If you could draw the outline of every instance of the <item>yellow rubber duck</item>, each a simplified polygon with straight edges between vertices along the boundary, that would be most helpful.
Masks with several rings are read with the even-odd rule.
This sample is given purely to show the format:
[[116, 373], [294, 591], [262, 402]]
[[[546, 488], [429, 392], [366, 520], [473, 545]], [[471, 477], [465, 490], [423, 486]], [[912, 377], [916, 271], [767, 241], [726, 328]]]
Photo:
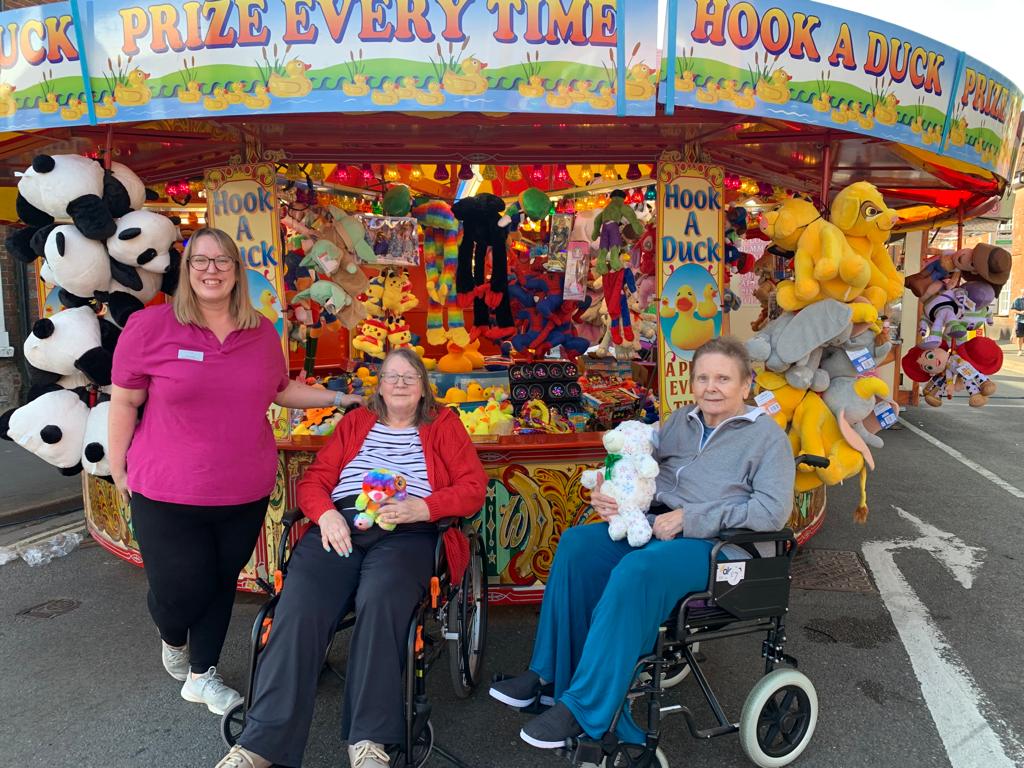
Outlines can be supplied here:
[[577, 80], [570, 92], [570, 97], [574, 103], [581, 103], [590, 100], [593, 96], [592, 88], [593, 86], [592, 82], [588, 80]]
[[666, 318], [676, 317], [670, 333], [670, 339], [673, 346], [683, 350], [693, 350], [714, 337], [715, 326], [714, 320], [718, 312], [718, 306], [716, 300], [716, 289], [708, 283], [703, 292], [704, 298], [698, 302], [696, 295], [692, 287], [688, 285], [681, 286], [677, 292], [674, 301], [662, 296], [659, 312], [660, 316]]
[[362, 74], [357, 74], [353, 76], [352, 82], [342, 82], [342, 90], [345, 95], [355, 97], [365, 96], [370, 92], [370, 88], [367, 82], [367, 76]]
[[719, 101], [734, 101], [741, 94], [737, 91], [738, 85], [738, 81], [731, 79], [726, 81], [719, 90], [718, 97]]
[[719, 100], [719, 87], [716, 82], [709, 80], [703, 89], [697, 91], [695, 95], [698, 102], [709, 104], [716, 104]]
[[527, 82], [522, 82], [518, 84], [518, 93], [525, 98], [539, 98], [545, 94], [545, 90], [542, 77], [535, 75], [530, 77]]
[[812, 105], [813, 109], [819, 112], [828, 113], [831, 109], [831, 96], [827, 93], [824, 92], [817, 95], [812, 101]]
[[934, 124], [933, 125], [921, 131], [921, 139], [924, 144], [938, 144], [941, 140], [941, 126]]
[[[16, 113], [17, 105], [12, 95], [17, 87], [9, 83], [0, 83], [0, 116], [7, 117]], [[74, 118], [65, 118], [68, 119], [76, 119]]]
[[848, 103], [844, 102], [839, 104], [837, 108], [832, 111], [830, 118], [832, 122], [839, 124], [844, 124], [850, 121], [853, 117], [852, 112]]
[[418, 79], [413, 76], [407, 76], [399, 79], [398, 94], [398, 99], [415, 99], [416, 95], [420, 92], [418, 88]]
[[115, 116], [117, 112], [117, 108], [112, 95], [108, 94], [102, 98], [100, 103], [95, 105], [95, 113], [98, 118], [111, 118]]
[[571, 106], [573, 102], [568, 84], [563, 83], [556, 86], [555, 90], [547, 93], [545, 99], [549, 106], [557, 108], [563, 108]]
[[767, 103], [784, 104], [788, 102], [791, 96], [788, 84], [792, 78], [784, 69], [780, 68], [775, 71], [768, 80], [762, 78], [758, 82], [755, 91], [758, 98]]
[[743, 87], [742, 91], [736, 95], [733, 99], [735, 106], [742, 109], [753, 109], [756, 105], [756, 99], [754, 89], [749, 85]]
[[225, 109], [229, 106], [228, 93], [227, 89], [223, 88], [218, 88], [213, 91], [210, 96], [205, 97], [203, 101], [204, 110], [212, 111], [220, 111]]
[[268, 318], [272, 323], [276, 323], [280, 316], [274, 305], [275, 298], [273, 293], [269, 290], [263, 290], [260, 295], [260, 304], [257, 310], [260, 314]]
[[677, 91], [688, 92], [695, 90], [696, 86], [694, 78], [694, 73], [690, 70], [685, 71], [679, 76], [675, 78], [675, 87]]
[[65, 107], [61, 108], [59, 113], [61, 118], [68, 121], [72, 121], [80, 119], [87, 109], [84, 103], [79, 99], [74, 97], [70, 97]]
[[474, 369], [471, 360], [465, 355], [465, 348], [451, 342], [446, 345], [447, 349], [447, 353], [438, 360], [437, 370], [446, 373], [469, 373]]
[[485, 365], [484, 358], [480, 350], [480, 339], [474, 339], [464, 346], [464, 354], [474, 369], [483, 368]]
[[477, 381], [470, 381], [466, 388], [467, 401], [472, 402], [482, 401], [486, 400], [486, 395], [482, 386]]
[[954, 121], [951, 127], [948, 137], [949, 143], [954, 146], [963, 146], [966, 141], [966, 136], [967, 124], [965, 119], [961, 117]]
[[312, 83], [306, 73], [312, 66], [298, 59], [294, 59], [285, 65], [285, 75], [273, 72], [268, 79], [268, 89], [272, 95], [282, 98], [289, 98], [304, 97], [312, 91]]
[[877, 101], [874, 106], [874, 116], [878, 123], [885, 125], [894, 125], [898, 118], [897, 106], [899, 102], [898, 98], [893, 94], [889, 94], [882, 100]]
[[485, 77], [481, 73], [488, 65], [472, 55], [460, 64], [461, 73], [457, 73], [450, 69], [446, 71], [442, 79], [444, 90], [449, 93], [457, 95], [477, 95], [485, 93], [488, 89], [489, 85]]
[[247, 95], [243, 97], [243, 102], [245, 106], [251, 109], [264, 109], [270, 106], [271, 100], [269, 95], [267, 86], [261, 83], [255, 86], [254, 91], [252, 95]]
[[[51, 92], [43, 100], [39, 102], [38, 107], [39, 111], [45, 114], [51, 114], [57, 112], [60, 107], [56, 94]], [[5, 84], [0, 85], [0, 101], [6, 100], [3, 97]]]
[[426, 87], [426, 92], [419, 91], [414, 99], [421, 105], [432, 106], [443, 104], [445, 100], [445, 95], [442, 90], [440, 84], [436, 82], [429, 82]]
[[587, 101], [592, 108], [600, 110], [612, 109], [615, 105], [616, 101], [612, 87], [605, 85], [598, 88], [598, 95], [594, 96]]
[[854, 102], [853, 109], [853, 115], [857, 123], [862, 129], [869, 130], [874, 127], [874, 112], [873, 108], [869, 106], [866, 110], [862, 111], [863, 108], [860, 102]]
[[646, 100], [653, 97], [657, 86], [650, 81], [651, 76], [656, 74], [656, 70], [641, 62], [629, 68], [626, 75], [625, 90], [625, 96], [627, 100]]
[[119, 83], [115, 85], [114, 92], [115, 101], [122, 106], [141, 106], [146, 104], [152, 99], [152, 91], [146, 83], [151, 75], [137, 66], [127, 76], [128, 84]]
[[236, 81], [231, 84], [227, 94], [228, 103], [235, 104], [243, 103], [244, 99], [247, 94], [247, 83], [244, 81]]
[[383, 105], [393, 105], [398, 103], [399, 99], [399, 88], [397, 84], [392, 82], [386, 82], [381, 85], [380, 91], [373, 91], [371, 94], [371, 100], [374, 104]]
[[921, 133], [923, 129], [923, 118], [919, 115], [912, 119], [911, 126], [912, 132], [917, 133]]
[[197, 103], [203, 98], [202, 87], [203, 84], [196, 81], [189, 81], [183, 90], [179, 90], [177, 94], [178, 100], [183, 103]]

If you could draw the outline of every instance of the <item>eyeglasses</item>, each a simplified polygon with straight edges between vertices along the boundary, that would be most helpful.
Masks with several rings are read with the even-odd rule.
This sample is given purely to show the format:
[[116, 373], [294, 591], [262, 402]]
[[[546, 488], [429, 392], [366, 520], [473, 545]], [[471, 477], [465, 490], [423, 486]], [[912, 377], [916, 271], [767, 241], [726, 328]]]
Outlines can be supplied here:
[[199, 271], [207, 271], [210, 263], [214, 263], [216, 271], [223, 272], [231, 271], [235, 264], [235, 260], [225, 256], [220, 256], [213, 258], [201, 255], [189, 257], [189, 263], [194, 270]]
[[388, 384], [394, 385], [400, 381], [407, 386], [411, 386], [417, 383], [421, 377], [419, 373], [401, 374], [390, 372], [381, 375], [380, 380]]

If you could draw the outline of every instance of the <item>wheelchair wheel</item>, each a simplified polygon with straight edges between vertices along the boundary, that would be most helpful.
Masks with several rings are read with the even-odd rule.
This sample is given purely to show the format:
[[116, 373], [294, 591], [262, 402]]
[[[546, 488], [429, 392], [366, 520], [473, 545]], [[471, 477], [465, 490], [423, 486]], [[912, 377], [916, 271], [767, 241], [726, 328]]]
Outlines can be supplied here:
[[242, 733], [245, 723], [245, 707], [243, 702], [238, 702], [225, 712], [221, 720], [221, 731], [222, 739], [229, 748], [234, 746], [237, 742]]
[[460, 698], [467, 698], [479, 684], [482, 678], [487, 629], [488, 599], [488, 589], [484, 555], [479, 535], [471, 537], [470, 561], [463, 576], [458, 594], [449, 604], [448, 630], [457, 636], [448, 641], [448, 657], [454, 693]]
[[814, 732], [818, 711], [818, 703], [814, 686], [806, 675], [792, 668], [779, 668], [760, 679], [749, 694], [743, 708], [740, 722], [739, 735], [742, 748], [753, 763], [761, 768], [778, 768], [792, 762], [804, 751]]
[[[426, 764], [433, 748], [434, 738], [432, 723], [428, 720], [426, 726], [417, 737], [413, 749], [412, 759], [408, 764], [419, 768]], [[407, 765], [403, 751], [399, 749], [391, 756], [390, 765], [394, 768], [403, 768]]]

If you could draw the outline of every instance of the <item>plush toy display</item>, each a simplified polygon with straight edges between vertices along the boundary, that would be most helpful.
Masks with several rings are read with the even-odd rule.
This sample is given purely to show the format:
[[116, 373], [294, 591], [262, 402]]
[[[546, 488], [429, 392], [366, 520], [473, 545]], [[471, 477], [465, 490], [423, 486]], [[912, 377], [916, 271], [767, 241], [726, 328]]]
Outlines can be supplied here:
[[614, 540], [627, 539], [630, 546], [641, 547], [650, 540], [652, 533], [646, 514], [654, 497], [658, 466], [653, 457], [656, 436], [653, 426], [636, 421], [627, 421], [604, 433], [602, 440], [607, 453], [604, 469], [587, 470], [582, 473], [581, 484], [591, 490], [596, 488], [598, 478], [603, 477], [600, 491], [616, 500], [619, 512], [609, 523], [609, 537]]
[[[456, 286], [459, 305], [465, 308], [473, 307], [473, 326], [493, 341], [507, 338], [515, 333], [508, 289], [507, 229], [498, 224], [506, 205], [501, 198], [489, 193], [483, 193], [454, 202], [451, 207], [452, 213], [462, 224], [463, 230], [457, 253]], [[490, 281], [486, 282], [486, 259], [489, 248], [491, 256]]]
[[394, 531], [395, 524], [381, 523], [378, 518], [380, 506], [386, 499], [404, 500], [407, 495], [405, 478], [401, 474], [385, 469], [375, 469], [366, 473], [362, 485], [362, 490], [355, 502], [355, 508], [360, 511], [354, 516], [354, 525], [359, 530], [369, 530], [375, 523], [385, 531]]
[[951, 399], [955, 391], [966, 390], [969, 395], [968, 404], [973, 407], [980, 407], [986, 404], [989, 398], [996, 390], [996, 385], [989, 377], [999, 371], [1003, 362], [1003, 353], [996, 342], [986, 337], [976, 337], [955, 346], [949, 346], [944, 342], [938, 347], [925, 348], [920, 345], [912, 349], [902, 359], [902, 369], [911, 380], [925, 384], [923, 391], [925, 402], [932, 407], [940, 407], [943, 399]]
[[458, 261], [458, 237], [459, 225], [449, 205], [441, 201], [428, 201], [413, 208], [411, 212], [418, 220], [423, 232], [423, 252], [428, 300], [426, 339], [429, 344], [437, 346], [445, 344], [449, 340], [460, 346], [466, 346], [470, 340], [465, 324], [463, 312], [457, 302], [455, 277]]
[[24, 352], [26, 360], [39, 371], [51, 373], [55, 382], [57, 377], [71, 375], [80, 370], [97, 386], [108, 386], [110, 382], [113, 349], [118, 333], [110, 324], [98, 319], [91, 307], [79, 307], [60, 311], [48, 318], [38, 320], [24, 343]]
[[898, 213], [886, 205], [878, 189], [868, 182], [860, 181], [847, 186], [836, 195], [831, 206], [830, 221], [842, 232], [852, 249], [870, 262], [871, 274], [865, 294], [877, 310], [881, 312], [886, 301], [896, 301], [902, 294], [904, 286], [903, 276], [896, 270], [886, 246], [892, 229], [898, 220]]
[[629, 257], [629, 251], [623, 238], [623, 226], [628, 226], [633, 239], [639, 238], [643, 233], [643, 229], [633, 209], [625, 202], [626, 193], [621, 190], [613, 190], [610, 194], [609, 202], [595, 219], [591, 236], [591, 241], [599, 241], [594, 270], [599, 276], [622, 269], [624, 256]]
[[[65, 293], [64, 302], [71, 304], [88, 301], [98, 292], [109, 290], [112, 278], [111, 261], [102, 242], [86, 238], [72, 225], [58, 225], [39, 230], [39, 238], [45, 238], [42, 254], [44, 258], [44, 271], [41, 276], [49, 284], [59, 286]], [[141, 288], [141, 280], [137, 277], [131, 280], [132, 288]]]
[[25, 172], [20, 174], [16, 207], [20, 219], [30, 226], [40, 227], [55, 222], [61, 223], [72, 222], [85, 237], [95, 240], [105, 240], [113, 235], [116, 229], [113, 215], [104, 200], [104, 169], [95, 160], [78, 155], [39, 155]]
[[104, 399], [89, 410], [83, 441], [81, 462], [86, 472], [110, 480], [108, 426], [110, 403], [109, 399]]
[[143, 209], [127, 213], [116, 221], [117, 230], [114, 235], [106, 240], [107, 250], [111, 258], [122, 264], [161, 274], [165, 273], [171, 266], [173, 245], [181, 239], [177, 225], [178, 221], [151, 211]]
[[0, 415], [0, 437], [13, 441], [45, 461], [59, 468], [62, 474], [70, 476], [81, 472], [83, 447], [89, 416], [89, 406], [83, 400], [84, 390], [66, 390], [52, 387], [25, 405]]

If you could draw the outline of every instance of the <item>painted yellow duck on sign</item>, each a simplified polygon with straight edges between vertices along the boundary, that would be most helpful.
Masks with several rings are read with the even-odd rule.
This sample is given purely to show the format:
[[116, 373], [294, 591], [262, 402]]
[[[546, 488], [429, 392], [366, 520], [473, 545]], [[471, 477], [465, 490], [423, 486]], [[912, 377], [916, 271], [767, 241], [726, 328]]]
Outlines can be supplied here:
[[227, 93], [227, 99], [229, 103], [234, 104], [243, 103], [244, 98], [247, 94], [247, 83], [244, 81], [234, 81], [231, 85]]
[[592, 91], [593, 83], [588, 80], [577, 80], [570, 91], [570, 97], [574, 103], [580, 103], [588, 101], [594, 95]]
[[627, 100], [646, 100], [654, 97], [656, 86], [651, 80], [652, 76], [656, 74], [656, 70], [641, 62], [629, 68], [626, 75], [625, 90], [625, 96]]
[[485, 93], [488, 89], [489, 85], [487, 80], [481, 73], [488, 65], [474, 56], [470, 56], [460, 64], [460, 72], [456, 72], [452, 69], [447, 70], [443, 76], [442, 81], [445, 91], [454, 95], [479, 95]]
[[963, 146], [966, 141], [967, 121], [962, 117], [953, 121], [948, 137], [949, 144], [953, 146]]
[[114, 99], [112, 95], [108, 94], [103, 97], [99, 103], [95, 105], [95, 113], [98, 118], [108, 119], [114, 117], [117, 112], [117, 107]]
[[40, 112], [46, 114], [52, 114], [58, 111], [60, 105], [56, 94], [52, 92], [46, 95], [38, 104], [37, 107]]
[[599, 87], [598, 91], [598, 95], [592, 97], [587, 101], [591, 107], [598, 110], [605, 110], [613, 108], [616, 102], [613, 89], [610, 86], [604, 85]]
[[226, 88], [217, 88], [208, 96], [204, 98], [203, 103], [204, 109], [211, 111], [221, 111], [225, 109], [229, 106], [228, 92]]
[[299, 59], [293, 59], [285, 65], [285, 75], [273, 71], [270, 75], [267, 83], [270, 94], [282, 98], [295, 98], [307, 96], [312, 91], [312, 83], [306, 73], [312, 66]]
[[787, 103], [791, 97], [788, 83], [792, 78], [783, 68], [775, 70], [768, 79], [761, 78], [756, 85], [755, 92], [758, 98], [766, 103], [783, 104]]
[[13, 98], [13, 94], [17, 87], [9, 83], [0, 83], [0, 116], [4, 117], [8, 117], [14, 114], [17, 110], [17, 104]]
[[681, 73], [681, 75], [675, 78], [675, 90], [683, 92], [689, 92], [695, 90], [696, 86], [694, 78], [694, 73], [688, 70]]
[[668, 297], [662, 297], [659, 309], [660, 316], [664, 318], [676, 317], [669, 336], [672, 346], [682, 350], [694, 350], [713, 337], [715, 333], [715, 318], [718, 312], [717, 291], [711, 284], [707, 284], [704, 289], [702, 298], [699, 302], [692, 286], [684, 285], [679, 288], [674, 299], [670, 301]]
[[362, 74], [357, 74], [352, 77], [352, 82], [343, 82], [341, 87], [344, 94], [348, 96], [355, 97], [365, 96], [371, 91], [367, 81], [367, 76]]
[[260, 83], [255, 86], [254, 91], [252, 95], [247, 95], [243, 97], [243, 104], [250, 109], [264, 109], [270, 106], [271, 99], [266, 85]]
[[187, 83], [184, 88], [177, 92], [177, 99], [183, 103], [197, 103], [203, 98], [202, 87], [202, 83], [192, 80]]
[[87, 110], [85, 103], [81, 100], [75, 97], [70, 97], [65, 107], [61, 108], [59, 113], [61, 118], [68, 121], [74, 121], [79, 119], [84, 115]]
[[831, 109], [831, 96], [826, 92], [821, 92], [813, 99], [811, 103], [814, 110], [823, 113], [828, 113]]
[[741, 92], [734, 96], [733, 102], [737, 108], [744, 109], [753, 109], [756, 105], [756, 99], [754, 90], [751, 86], [747, 85], [742, 88]]
[[894, 125], [898, 118], [897, 107], [899, 103], [899, 99], [893, 94], [888, 94], [885, 98], [877, 101], [874, 106], [874, 116], [878, 123], [885, 125]]
[[419, 104], [427, 106], [436, 106], [444, 103], [445, 97], [440, 84], [436, 82], [429, 82], [426, 88], [426, 92], [421, 91], [417, 93], [415, 99]]
[[394, 105], [398, 103], [400, 98], [399, 93], [399, 86], [393, 82], [387, 82], [382, 84], [380, 90], [371, 92], [371, 100], [374, 104], [381, 105]]
[[720, 96], [720, 88], [716, 82], [709, 80], [703, 89], [696, 91], [695, 95], [697, 102], [708, 104], [714, 104], [718, 103]]
[[407, 100], [408, 99], [415, 99], [417, 94], [421, 92], [418, 87], [418, 79], [413, 76], [407, 76], [399, 79], [398, 88], [397, 92], [399, 99]]
[[142, 106], [148, 103], [152, 97], [152, 92], [147, 84], [150, 74], [137, 67], [127, 74], [127, 83], [117, 83], [114, 88], [114, 97], [116, 102], [123, 106]]
[[525, 82], [518, 83], [518, 93], [525, 98], [539, 98], [545, 94], [545, 90], [542, 78], [537, 75], [533, 75]]
[[555, 108], [566, 108], [571, 106], [573, 102], [570, 92], [569, 84], [561, 83], [557, 85], [555, 90], [546, 94], [545, 99], [548, 105]]

